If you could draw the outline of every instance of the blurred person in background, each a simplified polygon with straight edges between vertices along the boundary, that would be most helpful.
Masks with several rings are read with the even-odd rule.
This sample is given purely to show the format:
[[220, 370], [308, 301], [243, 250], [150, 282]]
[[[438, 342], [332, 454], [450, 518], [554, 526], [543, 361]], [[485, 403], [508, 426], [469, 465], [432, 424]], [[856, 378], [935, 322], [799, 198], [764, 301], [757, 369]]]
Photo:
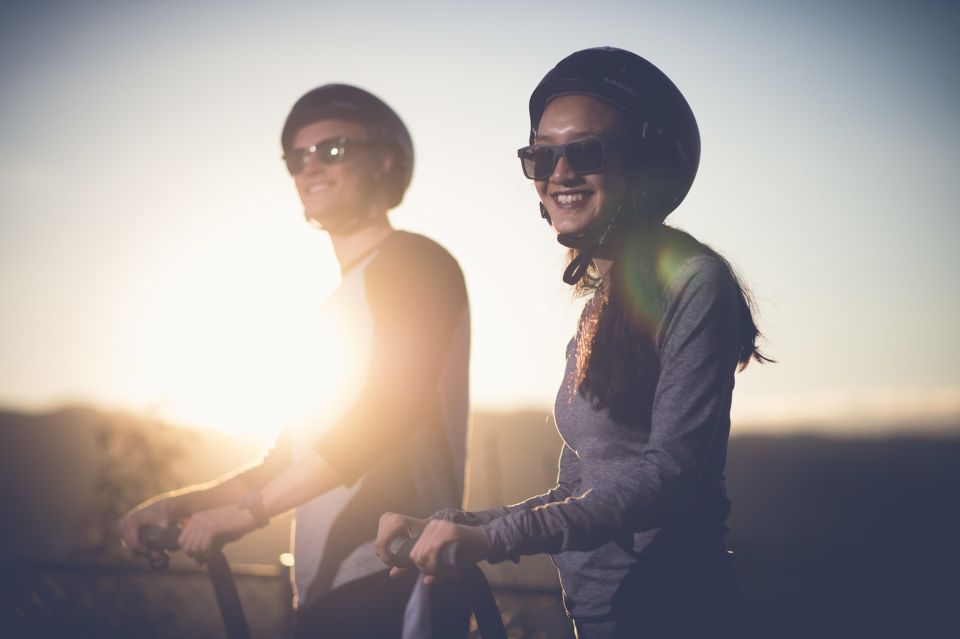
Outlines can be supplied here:
[[188, 555], [201, 560], [211, 548], [265, 526], [270, 518], [295, 508], [294, 583], [297, 637], [466, 637], [470, 613], [455, 584], [427, 588], [413, 577], [392, 580], [373, 550], [379, 515], [386, 510], [427, 514], [462, 502], [468, 401], [469, 315], [464, 279], [457, 263], [445, 249], [426, 237], [393, 229], [387, 211], [399, 205], [412, 178], [414, 156], [411, 136], [396, 112], [375, 96], [351, 85], [329, 84], [308, 92], [295, 103], [283, 127], [281, 139], [285, 162], [304, 206], [306, 220], [329, 234], [343, 277], [324, 307], [352, 331], [344, 336], [354, 362], [339, 409], [300, 426], [287, 428], [262, 460], [207, 484], [162, 494], [130, 510], [119, 523], [122, 539], [133, 553], [144, 553], [137, 531], [146, 524], [165, 526], [183, 522], [179, 543]]
[[385, 545], [398, 533], [418, 538], [410, 557], [427, 580], [450, 572], [440, 560], [442, 548], [457, 541], [466, 557], [495, 563], [529, 554], [550, 553], [558, 569], [566, 608], [579, 638], [708, 638], [745, 636], [733, 559], [725, 546], [726, 520], [731, 504], [726, 495], [724, 472], [735, 371], [753, 360], [767, 361], [755, 345], [759, 333], [752, 316], [750, 298], [723, 257], [688, 234], [663, 223], [691, 189], [700, 159], [700, 135], [694, 115], [678, 88], [654, 65], [629, 51], [606, 47], [578, 51], [559, 62], [541, 81], [530, 98], [530, 145], [518, 150], [525, 176], [534, 181], [542, 215], [571, 253], [563, 280], [588, 298], [567, 353], [566, 373], [555, 402], [555, 419], [563, 442], [556, 487], [518, 504], [477, 512], [443, 509], [428, 520], [388, 512], [381, 518], [377, 546], [382, 559], [389, 561]]

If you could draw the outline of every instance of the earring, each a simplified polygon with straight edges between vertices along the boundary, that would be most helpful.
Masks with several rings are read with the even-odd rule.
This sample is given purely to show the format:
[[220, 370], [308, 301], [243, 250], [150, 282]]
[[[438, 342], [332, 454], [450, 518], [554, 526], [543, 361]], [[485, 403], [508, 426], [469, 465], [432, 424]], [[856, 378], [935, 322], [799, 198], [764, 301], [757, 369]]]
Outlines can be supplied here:
[[539, 208], [541, 217], [547, 221], [548, 223], [552, 225], [552, 221], [548, 212], [544, 204], [540, 201]]

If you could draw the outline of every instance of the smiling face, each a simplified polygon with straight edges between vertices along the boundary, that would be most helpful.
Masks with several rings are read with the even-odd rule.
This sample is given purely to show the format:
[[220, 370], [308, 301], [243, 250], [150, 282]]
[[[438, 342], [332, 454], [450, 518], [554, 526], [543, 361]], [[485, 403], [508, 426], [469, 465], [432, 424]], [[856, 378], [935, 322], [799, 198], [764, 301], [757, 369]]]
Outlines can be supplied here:
[[311, 123], [300, 128], [295, 135], [291, 145], [293, 149], [307, 148], [326, 139], [343, 137], [347, 139], [342, 160], [334, 163], [323, 163], [315, 156], [311, 156], [301, 171], [293, 176], [299, 194], [304, 206], [304, 214], [307, 219], [323, 226], [375, 205], [376, 196], [373, 175], [376, 171], [374, 163], [377, 156], [368, 145], [350, 145], [349, 141], [365, 142], [369, 139], [366, 128], [359, 123], [340, 119], [328, 119]]
[[[535, 181], [536, 190], [549, 215], [554, 228], [558, 234], [581, 234], [598, 219], [607, 219], [622, 201], [626, 190], [623, 152], [615, 146], [607, 149], [605, 168], [597, 173], [579, 174], [572, 169], [564, 156], [558, 160], [549, 178]], [[571, 95], [556, 98], [547, 105], [537, 129], [536, 144], [563, 144], [584, 138], [595, 137], [621, 139], [627, 136], [621, 113], [610, 104], [590, 96]]]

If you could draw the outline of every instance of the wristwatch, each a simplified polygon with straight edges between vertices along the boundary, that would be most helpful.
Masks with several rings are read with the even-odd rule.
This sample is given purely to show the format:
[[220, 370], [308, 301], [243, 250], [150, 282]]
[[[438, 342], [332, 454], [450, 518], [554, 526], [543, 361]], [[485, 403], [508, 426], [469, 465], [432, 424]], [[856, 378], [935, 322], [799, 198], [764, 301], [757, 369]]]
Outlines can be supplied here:
[[262, 528], [269, 524], [269, 520], [263, 502], [262, 495], [258, 492], [251, 492], [244, 496], [238, 504], [238, 508], [249, 511], [254, 520], [255, 524], [258, 528]]

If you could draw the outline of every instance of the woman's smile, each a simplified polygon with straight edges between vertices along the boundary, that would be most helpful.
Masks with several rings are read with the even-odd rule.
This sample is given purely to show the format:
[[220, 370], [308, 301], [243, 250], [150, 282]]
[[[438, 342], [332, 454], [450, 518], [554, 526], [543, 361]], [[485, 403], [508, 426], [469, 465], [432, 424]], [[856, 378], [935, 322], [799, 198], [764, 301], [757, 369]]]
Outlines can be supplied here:
[[584, 206], [593, 195], [592, 191], [584, 189], [585, 190], [573, 190], [557, 191], [550, 194], [556, 203], [556, 206], [561, 209], [576, 209]]

